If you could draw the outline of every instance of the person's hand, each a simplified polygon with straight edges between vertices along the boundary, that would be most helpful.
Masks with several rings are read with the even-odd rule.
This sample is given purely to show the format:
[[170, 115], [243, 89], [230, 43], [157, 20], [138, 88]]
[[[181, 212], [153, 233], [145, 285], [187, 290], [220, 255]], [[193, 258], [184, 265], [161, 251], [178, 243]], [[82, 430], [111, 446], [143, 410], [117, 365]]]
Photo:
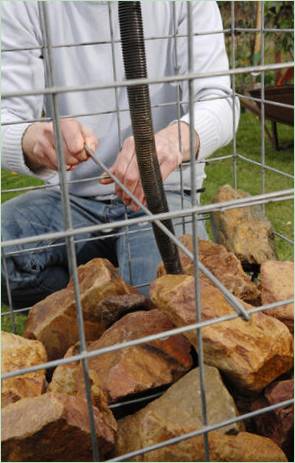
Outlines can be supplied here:
[[[190, 151], [189, 146], [189, 126], [185, 123], [181, 123], [182, 153], [179, 149], [178, 128], [178, 124], [174, 124], [169, 126], [155, 134], [156, 149], [163, 181], [180, 165], [183, 160], [188, 160]], [[128, 137], [123, 144], [122, 149], [119, 153], [115, 162], [110, 170], [139, 200], [141, 203], [146, 204], [141, 182], [135, 151], [134, 137]], [[140, 209], [123, 190], [116, 185], [116, 195], [121, 198], [124, 203], [135, 211]], [[103, 184], [113, 183], [112, 179], [107, 178], [99, 180]], [[196, 133], [196, 153], [198, 146], [198, 137]]]
[[[32, 171], [36, 172], [41, 169], [48, 168], [46, 169], [58, 170], [57, 155], [55, 145], [54, 131], [52, 122], [42, 122], [40, 123], [34, 123], [28, 127], [24, 134], [22, 142], [22, 147], [26, 164]], [[84, 149], [84, 143], [88, 144], [94, 151], [97, 147], [99, 141], [90, 129], [84, 126], [78, 121], [74, 119], [61, 119], [61, 132], [63, 140], [64, 157], [67, 170], [72, 170], [80, 163], [87, 160], [89, 157]]]

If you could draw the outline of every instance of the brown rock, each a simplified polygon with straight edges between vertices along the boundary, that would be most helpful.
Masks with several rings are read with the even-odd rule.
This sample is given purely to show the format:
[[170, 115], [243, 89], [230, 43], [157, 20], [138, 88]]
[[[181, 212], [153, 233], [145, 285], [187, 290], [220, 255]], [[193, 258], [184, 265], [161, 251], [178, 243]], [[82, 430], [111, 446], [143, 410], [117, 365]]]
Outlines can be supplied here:
[[[5, 373], [43, 363], [47, 361], [46, 351], [41, 342], [28, 340], [20, 336], [2, 331], [1, 336], [2, 362], [2, 373]], [[23, 375], [5, 379], [2, 383], [1, 400], [2, 398], [2, 407], [26, 397], [31, 397], [39, 395], [44, 391], [46, 382], [44, 369], [39, 371], [28, 373]]]
[[[186, 373], [192, 365], [192, 360], [190, 354], [191, 346], [184, 336], [178, 335], [163, 340], [155, 341], [132, 347], [122, 349], [98, 356], [89, 360], [90, 376], [92, 383], [92, 390], [95, 400], [101, 395], [101, 387], [110, 402], [115, 402], [129, 395], [149, 390], [161, 386], [170, 384]], [[90, 343], [89, 347], [90, 351], [154, 334], [175, 328], [168, 317], [163, 313], [155, 309], [146, 312], [142, 311], [126, 315], [106, 331], [99, 340]], [[50, 389], [60, 392], [75, 393], [84, 393], [84, 387], [80, 380], [82, 369], [72, 364], [72, 366], [60, 366], [55, 370]], [[74, 386], [75, 377], [77, 382]]]
[[[253, 305], [260, 305], [260, 292], [256, 285], [252, 282], [250, 277], [243, 270], [241, 263], [233, 253], [228, 251], [224, 246], [215, 243], [209, 240], [199, 240], [199, 259], [224, 285], [224, 286], [236, 296], [245, 301]], [[182, 252], [180, 251], [181, 262], [184, 273], [191, 275], [194, 275], [194, 264], [192, 260]], [[192, 235], [183, 235], [179, 240], [193, 253], [192, 239]], [[158, 276], [165, 275], [165, 270], [163, 264], [161, 264], [158, 270]], [[201, 278], [205, 277], [201, 272]]]
[[[294, 297], [294, 262], [266, 261], [261, 266], [261, 275], [260, 273], [262, 303], [266, 304], [280, 301]], [[292, 303], [274, 309], [265, 311], [266, 314], [274, 317], [286, 324], [292, 334], [294, 331], [294, 304]]]
[[[278, 408], [270, 412], [256, 416], [253, 420], [255, 424], [257, 433], [270, 438], [280, 446], [290, 458], [292, 457], [294, 432], [294, 405], [290, 405], [283, 408]], [[252, 404], [251, 409], [253, 411], [294, 398], [294, 379], [291, 380], [287, 380], [275, 382], [266, 388], [261, 396]]]
[[[213, 212], [211, 216], [212, 222], [212, 231], [216, 242], [223, 245], [240, 259], [243, 264], [261, 264], [267, 260], [272, 260], [276, 259], [276, 255], [274, 245], [274, 236], [271, 224], [264, 214], [261, 205], [256, 206], [237, 208]], [[223, 185], [219, 190], [213, 201], [216, 202], [225, 202], [250, 196], [249, 194], [240, 190], [234, 190], [230, 185]]]
[[[128, 452], [172, 438], [190, 432], [202, 429], [199, 369], [194, 369], [187, 374], [168, 389], [160, 398], [155, 400], [136, 413], [119, 421], [118, 436], [115, 453], [119, 456]], [[205, 370], [206, 397], [208, 422], [210, 424], [221, 422], [236, 416], [236, 408], [233, 400], [223, 384], [218, 369], [206, 365]], [[174, 445], [172, 461], [192, 461], [195, 456], [191, 450], [187, 440], [186, 443]], [[147, 453], [143, 456], [136, 457], [134, 461], [162, 461], [162, 449]], [[223, 428], [223, 432], [230, 431], [237, 431], [242, 428], [242, 424], [236, 423]], [[170, 452], [169, 457], [166, 461], [170, 461]]]
[[[97, 339], [111, 324], [125, 313], [133, 310], [144, 302], [144, 297], [140, 295], [120, 278], [112, 264], [105, 259], [97, 258], [78, 268], [78, 272], [84, 320], [84, 327], [87, 340]], [[54, 293], [35, 305], [30, 312], [26, 325], [25, 336], [29, 338], [40, 340], [44, 344], [50, 360], [62, 357], [70, 346], [76, 343], [79, 338], [76, 316], [76, 307], [73, 285], [71, 281], [65, 289]]]
[[[59, 394], [46, 393], [38, 397], [21, 400], [6, 407], [2, 413], [2, 458], [6, 461], [92, 461], [91, 442], [87, 405], [85, 399]], [[114, 443], [116, 430], [116, 422], [109, 410], [100, 410], [94, 407], [95, 426], [101, 455], [104, 456], [111, 451]]]
[[[209, 453], [210, 461], [217, 462], [286, 462], [287, 459], [283, 452], [272, 440], [247, 432], [241, 432], [236, 435], [226, 435], [219, 431], [213, 431], [208, 435], [209, 443]], [[141, 457], [137, 457], [130, 461], [158, 461], [169, 462], [178, 461], [193, 462], [198, 461], [207, 462], [205, 454], [203, 437], [199, 436], [191, 439], [150, 452]]]
[[[292, 338], [286, 326], [277, 320], [262, 313], [252, 314], [250, 321], [245, 321], [240, 318], [207, 326], [202, 329], [205, 362], [218, 368], [226, 374], [231, 381], [241, 388], [245, 388], [249, 391], [259, 391], [282, 374], [292, 368], [293, 361]], [[179, 327], [195, 323], [196, 319], [194, 289], [194, 277], [185, 275], [166, 275], [156, 280], [151, 287], [151, 298], [158, 308], [166, 313], [174, 324]], [[202, 320], [208, 320], [230, 314], [234, 312], [232, 308], [218, 289], [202, 279], [201, 288]], [[192, 330], [184, 334], [197, 349], [196, 332]]]

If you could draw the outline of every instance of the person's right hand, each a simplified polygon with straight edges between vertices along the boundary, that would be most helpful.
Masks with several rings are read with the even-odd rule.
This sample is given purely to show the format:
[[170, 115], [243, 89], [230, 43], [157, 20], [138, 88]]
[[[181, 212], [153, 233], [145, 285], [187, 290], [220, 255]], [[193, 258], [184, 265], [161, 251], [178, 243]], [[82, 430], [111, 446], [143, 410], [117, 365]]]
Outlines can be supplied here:
[[[24, 134], [22, 142], [22, 148], [27, 166], [33, 171], [37, 171], [45, 168], [53, 170], [58, 170], [57, 156], [55, 148], [55, 142], [53, 126], [52, 122], [42, 122], [40, 123], [34, 123], [28, 127]], [[61, 119], [61, 132], [63, 140], [63, 147], [66, 166], [67, 170], [72, 170], [80, 163], [87, 160], [89, 157], [84, 149], [84, 143], [88, 145], [95, 151], [98, 145], [98, 139], [90, 129], [84, 126], [78, 121], [74, 119]]]

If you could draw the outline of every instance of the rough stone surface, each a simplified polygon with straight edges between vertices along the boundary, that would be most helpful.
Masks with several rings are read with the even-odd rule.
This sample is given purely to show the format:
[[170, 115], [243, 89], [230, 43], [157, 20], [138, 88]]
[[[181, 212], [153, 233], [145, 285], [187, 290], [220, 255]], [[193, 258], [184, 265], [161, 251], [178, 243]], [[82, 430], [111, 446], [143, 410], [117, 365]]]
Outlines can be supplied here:
[[[78, 379], [77, 375], [79, 370], [80, 361], [71, 363], [57, 366], [53, 373], [52, 379], [48, 387], [48, 392], [58, 393], [62, 393], [72, 395], [76, 395], [78, 392], [78, 382], [81, 381], [81, 375]], [[63, 358], [67, 358], [79, 354], [79, 342], [69, 348]]]
[[[155, 400], [138, 412], [119, 421], [118, 436], [116, 447], [116, 454], [119, 455], [178, 436], [185, 433], [197, 430], [202, 428], [201, 403], [200, 392], [199, 373], [198, 369], [193, 369], [168, 389], [160, 398]], [[213, 367], [205, 366], [205, 378], [208, 424], [214, 424], [235, 417], [237, 414], [234, 402], [224, 385], [217, 369]], [[194, 456], [188, 451], [183, 453], [182, 448], [178, 451], [179, 446], [175, 444], [173, 461], [193, 461]], [[161, 449], [136, 458], [136, 461], [161, 461]], [[223, 428], [223, 432], [240, 430], [242, 426], [239, 422]]]
[[[290, 458], [292, 458], [294, 439], [294, 405], [289, 405], [291, 406], [276, 409], [270, 412], [256, 416], [253, 420], [255, 424], [257, 433], [270, 438], [280, 446]], [[283, 401], [293, 399], [294, 395], [294, 380], [289, 380], [279, 381], [272, 384], [265, 389], [263, 393], [251, 406], [251, 410], [257, 410]]]
[[[245, 273], [239, 260], [232, 252], [230, 252], [222, 245], [217, 244], [209, 240], [199, 240], [199, 259], [224, 285], [224, 286], [236, 296], [245, 301], [253, 305], [260, 305], [261, 299], [260, 292], [256, 285], [252, 282], [250, 277]], [[194, 264], [192, 260], [182, 252], [180, 250], [180, 255], [182, 266], [184, 273], [192, 275], [194, 274]], [[179, 240], [192, 252], [193, 250], [192, 239], [192, 235], [183, 235]], [[158, 276], [165, 275], [165, 270], [163, 264], [161, 264], [158, 270]], [[203, 277], [202, 272], [200, 277]]]
[[[212, 222], [212, 231], [216, 242], [223, 245], [240, 259], [243, 264], [254, 264], [259, 265], [268, 260], [276, 260], [276, 255], [274, 245], [274, 236], [271, 223], [263, 213], [261, 206], [256, 206], [237, 208], [213, 212], [211, 216]], [[234, 189], [228, 185], [224, 185], [219, 189], [217, 194], [213, 200], [215, 202], [225, 202], [250, 196], [249, 193]]]
[[[1, 336], [2, 364], [2, 373], [6, 373], [11, 371], [36, 365], [46, 362], [47, 358], [44, 346], [38, 341], [28, 340], [20, 336], [10, 333], [2, 331]], [[31, 397], [39, 395], [44, 391], [46, 383], [44, 369], [36, 372], [33, 372], [7, 379], [2, 382], [1, 397], [1, 401], [2, 407], [26, 397]]]
[[[260, 391], [283, 373], [291, 369], [293, 364], [293, 342], [292, 337], [285, 325], [279, 321], [262, 313], [252, 314], [250, 321], [245, 321], [240, 318], [236, 318], [228, 321], [207, 326], [202, 329], [205, 362], [218, 368], [225, 373], [232, 382], [240, 388], [250, 391]], [[179, 327], [194, 323], [196, 319], [195, 312], [194, 277], [185, 275], [166, 275], [153, 282], [151, 289], [151, 298], [158, 308], [166, 313], [174, 324]], [[225, 315], [232, 314], [233, 310], [220, 291], [205, 280], [201, 280], [201, 292], [202, 320], [207, 320]], [[197, 349], [196, 331], [190, 331], [184, 334]]]
[[[283, 452], [272, 440], [247, 432], [241, 432], [236, 435], [228, 435], [215, 431], [209, 433], [208, 437], [209, 441], [209, 449], [210, 461], [221, 462], [286, 462], [287, 459]], [[186, 462], [207, 461], [205, 454], [203, 437], [199, 436], [188, 440], [150, 452], [144, 456], [133, 458], [135, 459], [130, 461], [159, 461], [168, 462], [179, 461]]]
[[[170, 384], [187, 372], [192, 365], [192, 359], [190, 355], [191, 345], [183, 335], [177, 335], [164, 340], [155, 341], [101, 355], [89, 360], [90, 377], [92, 381], [92, 390], [95, 402], [101, 391], [101, 387], [109, 402], [114, 402], [132, 394], [143, 392], [161, 386]], [[141, 311], [126, 315], [114, 324], [102, 335], [100, 339], [89, 344], [89, 351], [94, 350], [131, 340], [169, 330], [175, 327], [166, 315], [156, 309], [148, 311]], [[75, 394], [77, 392], [83, 394], [84, 390], [83, 384], [79, 379], [82, 373], [77, 365], [61, 366], [56, 369], [50, 386], [50, 390]]]
[[[294, 263], [286, 261], [283, 262], [279, 261], [266, 261], [261, 266], [261, 271], [260, 275], [262, 303], [266, 304], [280, 301], [294, 297]], [[294, 304], [293, 303], [270, 310], [264, 312], [274, 317], [285, 323], [291, 332], [294, 333]]]
[[[144, 297], [140, 295], [120, 278], [112, 264], [105, 259], [97, 258], [78, 268], [78, 273], [84, 319], [84, 327], [87, 340], [97, 339], [110, 325], [125, 313], [132, 310], [144, 303]], [[29, 338], [40, 340], [44, 344], [50, 360], [62, 357], [70, 346], [75, 344], [79, 340], [74, 290], [72, 281], [70, 281], [66, 289], [54, 293], [35, 305], [30, 312], [26, 325], [25, 336]]]
[[[91, 442], [87, 406], [85, 399], [59, 394], [46, 393], [38, 397], [21, 400], [4, 408], [2, 414], [2, 461], [92, 461]], [[110, 411], [106, 409], [100, 410], [94, 407], [96, 432], [102, 456], [108, 454], [112, 449], [114, 444], [117, 425]]]

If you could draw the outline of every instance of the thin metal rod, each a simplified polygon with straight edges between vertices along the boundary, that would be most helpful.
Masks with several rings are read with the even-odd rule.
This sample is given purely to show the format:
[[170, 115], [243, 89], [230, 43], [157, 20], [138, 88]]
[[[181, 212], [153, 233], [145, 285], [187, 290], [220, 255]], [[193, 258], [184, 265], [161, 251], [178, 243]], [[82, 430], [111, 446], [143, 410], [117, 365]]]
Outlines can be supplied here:
[[286, 236], [275, 231], [274, 230], [274, 234], [283, 240], [284, 240], [289, 243], [289, 244], [293, 246], [294, 244], [294, 240], [292, 240], [287, 237]]
[[263, 103], [268, 105], [271, 106], [271, 105], [274, 106], [289, 109], [294, 109], [295, 106], [290, 104], [283, 103], [270, 100], [264, 99], [258, 97], [254, 97], [249, 95], [245, 95], [238, 93], [237, 92], [237, 96], [242, 99], [254, 101], [259, 103]]
[[[188, 82], [189, 108], [189, 123], [190, 159], [191, 203], [193, 208], [197, 204], [196, 185], [196, 166], [195, 162], [196, 154], [196, 137], [194, 115], [194, 82], [191, 78]], [[202, 321], [202, 310], [200, 276], [200, 266], [197, 221], [197, 212], [192, 214], [192, 232], [193, 248], [194, 276], [195, 311], [197, 323]], [[208, 426], [207, 406], [206, 393], [203, 342], [202, 332], [201, 328], [196, 328], [197, 344], [199, 371], [200, 396], [201, 402], [201, 420], [204, 427]], [[194, 70], [194, 53], [193, 30], [193, 17], [192, 2], [187, 0], [187, 26], [188, 38], [187, 42], [188, 52], [188, 72], [192, 73]], [[210, 455], [208, 433], [204, 432], [203, 437], [205, 459], [208, 463], [210, 460]]]
[[291, 405], [294, 403], [294, 399], [289, 399], [254, 411], [225, 420], [216, 424], [209, 425], [199, 430], [186, 433], [181, 435], [161, 442], [153, 445], [146, 446], [145, 448], [133, 451], [127, 453], [111, 459], [106, 461], [111, 462], [129, 461], [133, 458], [137, 456], [171, 445], [199, 436], [212, 431], [217, 430], [232, 424], [249, 419], [262, 414], [270, 412], [279, 408], [283, 408]]
[[[76, 118], [95, 116], [107, 115], [116, 113], [116, 108], [111, 110], [103, 111], [98, 111], [83, 113], [75, 113], [67, 115], [61, 117], [61, 119]], [[25, 121], [19, 121], [2, 122], [1, 125], [4, 126], [18, 125], [36, 122], [45, 122], [52, 121], [52, 117], [40, 117], [38, 118], [28, 119]], [[210, 97], [194, 98], [195, 103], [199, 102], [216, 101], [216, 100], [231, 99], [233, 95], [217, 95]], [[265, 99], [263, 103], [270, 105], [284, 108], [289, 109], [294, 109], [295, 106], [288, 104]], [[176, 101], [169, 102], [165, 102], [151, 105], [152, 110], [154, 108], [168, 107], [171, 106], [173, 107], [179, 103]], [[249, 95], [245, 95], [237, 93], [235, 95], [241, 99], [249, 100], [257, 102], [262, 102], [261, 98], [257, 97], [253, 97]], [[126, 108], [118, 109], [119, 113], [127, 112], [130, 110]], [[182, 100], [180, 104], [188, 105], [189, 101]]]
[[12, 327], [13, 333], [16, 333], [16, 321], [15, 314], [13, 308], [12, 298], [10, 284], [8, 276], [7, 263], [6, 259], [8, 259], [4, 251], [2, 254], [2, 258], [3, 266], [5, 277], [5, 281], [7, 293], [8, 302], [9, 308], [9, 312], [6, 313], [9, 314], [9, 315]]
[[[2, 380], [32, 372], [38, 371], [44, 369], [54, 368], [60, 365], [65, 365], [85, 359], [90, 359], [105, 354], [126, 348], [135, 346], [154, 341], [163, 339], [196, 330], [198, 328], [204, 328], [208, 326], [212, 326], [224, 322], [233, 320], [239, 317], [238, 313], [234, 313], [191, 324], [159, 333], [143, 337], [130, 341], [126, 341], [102, 348], [91, 351], [84, 351], [72, 356], [46, 362], [36, 365], [21, 369], [15, 370], [5, 373], [1, 376]], [[249, 309], [249, 314], [253, 315], [260, 312], [274, 309], [294, 302], [294, 298], [290, 298], [288, 299]]]
[[[103, 41], [94, 41], [76, 42], [61, 44], [52, 45], [52, 49], [60, 48], [81, 47], [85, 46], [102, 45], [107, 45], [112, 43], [108, 39]], [[9, 48], [2, 49], [2, 52], [17, 52], [24, 51], [43, 50], [44, 46], [38, 46], [34, 47]], [[223, 29], [221, 30], [212, 30], [199, 32], [194, 34], [196, 36], [208, 35], [219, 34], [230, 32], [230, 29]], [[167, 34], [169, 35], [153, 36], [145, 37], [145, 41], [158, 40], [165, 40], [173, 38], [173, 34]], [[188, 37], [186, 34], [177, 34], [177, 37], [182, 38]], [[114, 40], [114, 43], [121, 43], [121, 39], [116, 39], [118, 40]]]
[[[172, 2], [173, 31], [173, 47], [175, 64], [174, 69], [175, 74], [179, 74], [178, 55], [177, 29], [176, 12], [176, 3]], [[180, 87], [180, 83], [176, 83], [176, 108], [177, 114], [178, 136], [178, 147], [181, 154], [183, 154], [182, 146], [181, 125], [181, 120], [180, 122], [181, 115], [180, 92], [181, 88]], [[181, 203], [181, 209], [185, 208], [184, 207], [184, 194], [183, 171], [183, 163], [181, 163], [179, 167], [180, 181]], [[184, 235], [186, 231], [185, 226], [185, 222], [183, 219], [182, 226], [182, 231]]]
[[24, 96], [28, 96], [65, 93], [68, 93], [84, 91], [84, 92], [96, 90], [101, 90], [132, 86], [148, 84], [146, 85], [154, 85], [162, 83], [178, 82], [185, 81], [192, 79], [197, 79], [210, 78], [230, 75], [247, 74], [251, 72], [273, 71], [293, 67], [295, 62], [291, 61], [290, 62], [278, 63], [261, 66], [262, 65], [236, 68], [234, 70], [228, 69], [219, 71], [200, 73], [185, 73], [180, 75], [168, 76], [164, 76], [160, 79], [153, 79], [149, 78], [145, 79], [131, 79], [109, 83], [110, 82], [92, 85], [68, 86], [55, 86], [47, 88], [41, 88], [33, 90], [14, 92], [6, 92], [2, 93], [2, 99]]
[[[66, 172], [59, 115], [57, 95], [53, 93], [51, 97], [53, 120], [55, 139], [55, 146], [57, 154], [59, 179], [61, 191], [64, 217], [64, 224], [66, 229], [72, 230], [72, 225], [70, 203], [69, 194], [66, 182]], [[66, 237], [66, 245], [68, 258], [69, 272], [73, 281], [76, 305], [76, 315], [78, 323], [79, 341], [80, 353], [87, 352], [86, 337], [85, 338], [83, 312], [81, 304], [79, 281], [78, 278], [75, 246], [73, 236]], [[51, 44], [51, 32], [49, 22], [49, 11], [47, 1], [38, 3], [41, 16], [45, 42], [44, 55], [48, 80], [50, 86], [54, 86], [53, 64], [53, 60]], [[91, 387], [89, 373], [88, 360], [83, 358], [82, 365], [83, 375], [87, 405], [92, 446], [93, 461], [99, 461], [99, 454], [91, 392]]]
[[[232, 161], [233, 179], [234, 188], [237, 189], [238, 187], [238, 180], [237, 173], [238, 175], [237, 164], [237, 158], [238, 160], [237, 154], [236, 131], [236, 108], [235, 99], [236, 89], [235, 76], [233, 73], [232, 78], [232, 100], [233, 122], [233, 142], [232, 140], [233, 148], [233, 157]], [[236, 65], [236, 46], [235, 23], [235, 3], [233, 0], [231, 3], [231, 48], [232, 54], [231, 52], [232, 69], [235, 69]]]
[[[82, 47], [86, 46], [107, 45], [111, 43], [111, 41], [104, 40], [106, 41], [94, 41], [76, 42], [60, 44], [52, 45], [53, 49], [61, 48]], [[2, 51], [4, 53], [26, 51], [43, 50], [44, 46], [37, 46], [35, 47], [4, 48]], [[194, 36], [210, 35], [219, 34], [224, 34], [231, 33], [231, 28], [224, 28], [226, 29], [211, 30], [194, 33]], [[277, 28], [268, 28], [264, 29], [264, 33], [290, 33], [294, 34], [294, 29], [286, 28], [279, 29]], [[145, 41], [160, 40], [166, 40], [174, 37], [173, 33], [168, 35], [158, 36], [153, 36], [145, 37]], [[236, 27], [234, 32], [249, 32], [251, 33], [260, 31], [260, 29], [254, 28], [248, 28]], [[177, 34], [177, 38], [187, 38], [187, 34]], [[120, 43], [121, 41], [119, 39], [114, 41], [114, 43]]]
[[[235, 208], [252, 206], [260, 204], [280, 201], [293, 200], [294, 198], [294, 189], [289, 189], [266, 193], [262, 195], [251, 196], [224, 202], [208, 204], [209, 205], [198, 205], [191, 208], [187, 208], [183, 210], [171, 211], [159, 214], [143, 216], [126, 220], [117, 221], [112, 223], [111, 227], [115, 229], [122, 227], [128, 224], [133, 225], [145, 222], [153, 222], [163, 220], [167, 218], [172, 218], [172, 219], [190, 215], [195, 212], [199, 213], [209, 213], [217, 211], [223, 211]], [[50, 240], [63, 238], [67, 236], [73, 236], [83, 233], [101, 231], [110, 228], [110, 223], [106, 224], [99, 224], [91, 226], [76, 228], [72, 230], [66, 230], [62, 232], [53, 232], [41, 234], [37, 236], [26, 237], [15, 240], [10, 240], [2, 241], [1, 247], [13, 246], [17, 244], [24, 244], [36, 242], [44, 240]], [[129, 194], [128, 189], [126, 192]], [[179, 244], [183, 245], [180, 241]], [[121, 187], [123, 190], [124, 186]], [[179, 240], [175, 237], [178, 242]]]
[[247, 162], [255, 165], [261, 167], [262, 165], [264, 170], [268, 170], [285, 177], [287, 177], [293, 180], [294, 179], [294, 175], [282, 171], [276, 168], [274, 168], [265, 164], [263, 165], [259, 162], [251, 159], [243, 155], [239, 154], [238, 153], [238, 157], [243, 160]]
[[[260, 118], [261, 144], [261, 193], [264, 194], [265, 192], [265, 173], [266, 175], [265, 168], [265, 106], [264, 102], [265, 96], [265, 73], [263, 70], [261, 73], [261, 114]], [[261, 14], [260, 34], [261, 42], [261, 65], [263, 66], [265, 62], [265, 52], [264, 19], [264, 1], [260, 0], [259, 6], [261, 10], [260, 14]], [[265, 210], [264, 204], [262, 209]]]

